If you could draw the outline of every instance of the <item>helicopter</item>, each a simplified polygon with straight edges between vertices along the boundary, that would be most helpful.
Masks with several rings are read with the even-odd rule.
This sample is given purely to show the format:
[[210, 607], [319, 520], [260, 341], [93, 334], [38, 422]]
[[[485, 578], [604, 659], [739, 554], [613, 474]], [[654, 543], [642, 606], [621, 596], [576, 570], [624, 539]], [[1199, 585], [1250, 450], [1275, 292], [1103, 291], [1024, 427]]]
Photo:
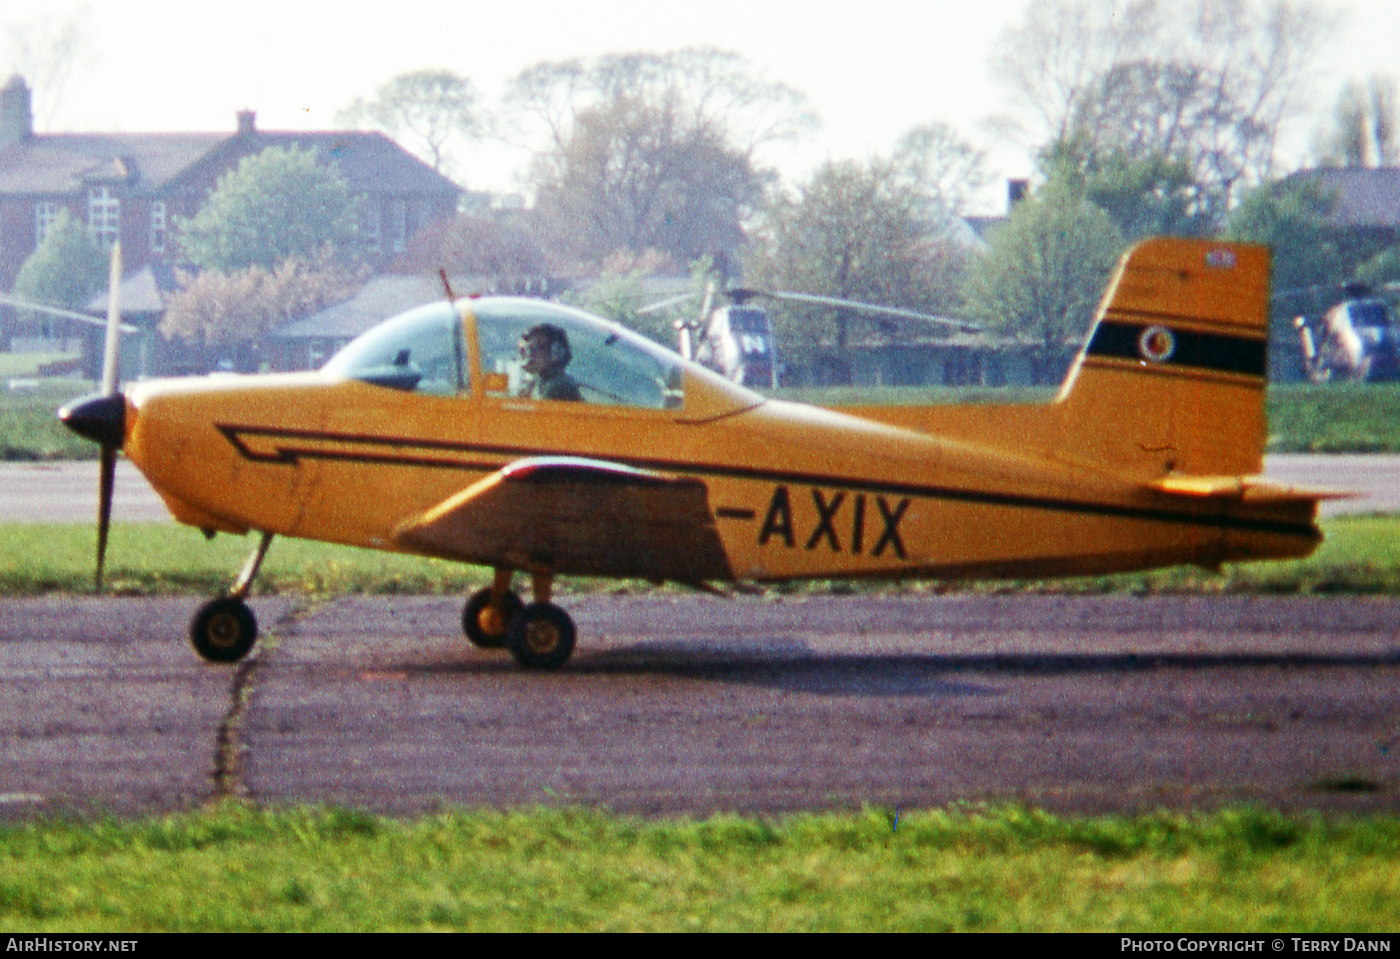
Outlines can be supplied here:
[[1362, 382], [1390, 382], [1400, 379], [1400, 332], [1388, 303], [1365, 284], [1353, 283], [1343, 287], [1345, 299], [1318, 317], [1299, 315], [1293, 321], [1299, 335], [1305, 368], [1309, 381], [1320, 384], [1339, 381]]
[[961, 320], [829, 296], [781, 291], [767, 291], [743, 288], [731, 288], [722, 294], [729, 302], [714, 309], [716, 285], [710, 281], [702, 294], [694, 291], [649, 304], [637, 312], [642, 315], [659, 311], [702, 296], [698, 316], [673, 320], [680, 354], [740, 385], [752, 388], [776, 389], [780, 372], [771, 317], [766, 309], [753, 304], [753, 300], [764, 299], [810, 306], [834, 307], [883, 316], [917, 320], [952, 327], [965, 332], [979, 332], [981, 327]]

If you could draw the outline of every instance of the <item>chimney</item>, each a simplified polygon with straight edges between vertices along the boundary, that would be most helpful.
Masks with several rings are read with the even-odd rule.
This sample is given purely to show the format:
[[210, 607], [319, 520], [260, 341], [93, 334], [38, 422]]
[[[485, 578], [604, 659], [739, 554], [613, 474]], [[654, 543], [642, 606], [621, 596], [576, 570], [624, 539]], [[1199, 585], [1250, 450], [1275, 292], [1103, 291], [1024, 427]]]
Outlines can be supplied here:
[[1008, 179], [1008, 212], [1027, 197], [1029, 189], [1029, 181], [1026, 179]]
[[0, 91], [0, 146], [16, 145], [30, 140], [33, 136], [33, 122], [30, 91], [22, 77], [15, 73]]
[[236, 115], [238, 135], [245, 136], [252, 135], [256, 133], [255, 123], [256, 111], [246, 110], [237, 111]]

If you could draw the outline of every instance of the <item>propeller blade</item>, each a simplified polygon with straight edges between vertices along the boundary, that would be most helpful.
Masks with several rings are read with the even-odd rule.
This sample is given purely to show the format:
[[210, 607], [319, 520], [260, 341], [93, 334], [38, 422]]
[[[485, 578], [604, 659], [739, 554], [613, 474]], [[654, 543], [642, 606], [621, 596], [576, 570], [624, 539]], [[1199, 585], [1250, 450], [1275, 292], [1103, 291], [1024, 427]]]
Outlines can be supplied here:
[[118, 360], [120, 342], [120, 287], [122, 275], [122, 262], [120, 241], [112, 244], [109, 280], [108, 311], [101, 390], [102, 396], [112, 396], [117, 392]]
[[105, 556], [109, 532], [115, 473], [117, 447], [105, 443], [101, 449], [98, 514], [97, 543], [97, 557], [95, 579], [95, 586], [99, 591], [102, 587]]

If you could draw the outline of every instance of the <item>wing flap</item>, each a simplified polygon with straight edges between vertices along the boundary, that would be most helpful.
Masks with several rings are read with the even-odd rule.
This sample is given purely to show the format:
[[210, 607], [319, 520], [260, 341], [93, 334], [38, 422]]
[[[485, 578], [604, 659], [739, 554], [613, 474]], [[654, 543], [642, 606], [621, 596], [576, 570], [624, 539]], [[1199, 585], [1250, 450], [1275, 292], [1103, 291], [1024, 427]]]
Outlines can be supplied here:
[[550, 457], [522, 459], [478, 482], [401, 526], [395, 535], [399, 542], [415, 550], [443, 557], [541, 572], [641, 578], [692, 583], [733, 579], [703, 483], [698, 479], [665, 475], [598, 460]]

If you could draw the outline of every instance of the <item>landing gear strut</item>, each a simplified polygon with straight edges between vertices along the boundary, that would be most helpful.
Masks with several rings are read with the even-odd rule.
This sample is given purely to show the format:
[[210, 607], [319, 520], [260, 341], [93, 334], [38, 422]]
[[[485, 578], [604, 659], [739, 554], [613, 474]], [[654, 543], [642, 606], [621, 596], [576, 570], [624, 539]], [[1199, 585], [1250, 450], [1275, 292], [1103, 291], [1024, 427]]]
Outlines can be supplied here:
[[576, 629], [569, 615], [551, 602], [552, 574], [532, 574], [532, 603], [526, 606], [511, 588], [512, 570], [498, 569], [491, 587], [480, 590], [469, 599], [463, 612], [463, 628], [471, 643], [483, 648], [507, 647], [520, 666], [527, 669], [550, 670], [559, 668], [569, 659], [575, 644]]
[[243, 659], [253, 648], [257, 635], [256, 619], [245, 600], [273, 538], [273, 533], [263, 533], [258, 545], [252, 553], [227, 596], [214, 599], [204, 604], [197, 612], [190, 625], [190, 640], [197, 653], [208, 662], [231, 663]]

